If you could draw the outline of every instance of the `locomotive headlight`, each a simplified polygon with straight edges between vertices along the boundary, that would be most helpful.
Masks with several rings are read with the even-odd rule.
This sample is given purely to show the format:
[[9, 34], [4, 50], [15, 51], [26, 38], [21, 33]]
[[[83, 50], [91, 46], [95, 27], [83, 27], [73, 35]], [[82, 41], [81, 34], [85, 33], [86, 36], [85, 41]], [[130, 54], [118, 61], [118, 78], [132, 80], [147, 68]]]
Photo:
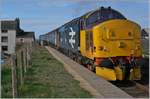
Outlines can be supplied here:
[[99, 49], [100, 50], [102, 51], [104, 48], [103, 46], [100, 46]]
[[112, 31], [111, 34], [112, 37], [115, 37], [116, 35], [114, 31]]
[[123, 48], [127, 45], [123, 42], [119, 42], [119, 46], [117, 47], [122, 48]]
[[107, 50], [105, 46], [100, 46], [99, 49], [101, 51], [106, 51]]
[[104, 47], [103, 51], [107, 51], [106, 47], [104, 45]]

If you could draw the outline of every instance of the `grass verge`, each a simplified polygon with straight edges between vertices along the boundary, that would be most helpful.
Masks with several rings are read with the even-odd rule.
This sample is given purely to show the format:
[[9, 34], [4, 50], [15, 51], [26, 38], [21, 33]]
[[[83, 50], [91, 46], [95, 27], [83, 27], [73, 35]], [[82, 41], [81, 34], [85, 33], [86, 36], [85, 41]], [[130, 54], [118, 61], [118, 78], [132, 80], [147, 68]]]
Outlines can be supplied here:
[[32, 57], [32, 66], [30, 67], [25, 75], [24, 81], [24, 85], [20, 87], [20, 97], [25, 98], [88, 98], [92, 97], [89, 92], [85, 91], [84, 89], [79, 86], [79, 81], [77, 81], [67, 72], [63, 66], [63, 64], [58, 61], [43, 47], [35, 46], [38, 48], [34, 48], [37, 50], [34, 50]]
[[6, 98], [11, 98], [12, 96], [12, 81], [11, 76], [12, 78], [11, 73], [11, 68], [2, 68], [1, 73], [1, 97]]

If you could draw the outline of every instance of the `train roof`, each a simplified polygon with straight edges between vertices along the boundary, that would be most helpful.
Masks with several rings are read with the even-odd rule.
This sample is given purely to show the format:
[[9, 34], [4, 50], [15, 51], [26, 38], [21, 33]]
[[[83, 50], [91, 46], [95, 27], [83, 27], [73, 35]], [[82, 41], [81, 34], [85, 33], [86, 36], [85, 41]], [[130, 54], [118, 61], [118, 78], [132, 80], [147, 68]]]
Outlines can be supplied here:
[[120, 12], [113, 9], [109, 6], [110, 7], [106, 8], [102, 6], [102, 7], [99, 8], [95, 10], [90, 11], [81, 16], [71, 20], [71, 21], [68, 22], [60, 26], [59, 28], [65, 25], [70, 23], [70, 22], [79, 20], [79, 19], [88, 17], [89, 16], [95, 12], [98, 11], [102, 12], [100, 11], [111, 11], [113, 13], [117, 13], [121, 15], [123, 17], [125, 18], [123, 19], [126, 19]]
[[110, 7], [106, 7], [108, 8], [102, 6], [102, 7], [99, 8], [95, 10], [90, 11], [81, 16], [71, 20], [71, 21], [68, 22], [55, 29], [54, 30], [47, 33], [44, 35], [47, 35], [54, 31], [55, 31], [64, 26], [70, 23], [71, 22], [80, 20], [82, 18], [86, 18], [92, 14], [97, 11], [101, 11], [99, 12], [104, 11], [102, 12], [111, 11], [112, 13], [116, 13], [123, 17], [125, 19], [126, 19], [120, 12], [115, 10]]
[[124, 16], [118, 11], [111, 8], [110, 6], [108, 7], [107, 8], [102, 6], [102, 7], [99, 8], [91, 11], [89, 12], [88, 12], [82, 16], [80, 17], [87, 17], [94, 13], [94, 12], [98, 11], [102, 12], [103, 10], [103, 12], [110, 11], [113, 13], [117, 13], [121, 15], [126, 19], [125, 16]]

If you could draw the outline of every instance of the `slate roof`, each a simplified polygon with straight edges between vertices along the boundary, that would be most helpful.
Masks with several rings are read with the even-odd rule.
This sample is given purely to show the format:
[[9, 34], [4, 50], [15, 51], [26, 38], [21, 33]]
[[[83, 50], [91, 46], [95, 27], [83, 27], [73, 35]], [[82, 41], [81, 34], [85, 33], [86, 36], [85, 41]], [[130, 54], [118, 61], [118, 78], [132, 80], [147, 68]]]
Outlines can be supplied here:
[[17, 31], [21, 30], [19, 26], [20, 26], [20, 22], [19, 18], [14, 19], [16, 20], [2, 20], [1, 23], [1, 29], [4, 30], [19, 30]]
[[17, 28], [17, 22], [16, 21], [8, 20], [6, 21], [1, 21], [1, 29], [4, 30], [16, 30]]
[[22, 38], [34, 38], [35, 40], [35, 33], [33, 32], [22, 32], [17, 35], [18, 39], [19, 37]]

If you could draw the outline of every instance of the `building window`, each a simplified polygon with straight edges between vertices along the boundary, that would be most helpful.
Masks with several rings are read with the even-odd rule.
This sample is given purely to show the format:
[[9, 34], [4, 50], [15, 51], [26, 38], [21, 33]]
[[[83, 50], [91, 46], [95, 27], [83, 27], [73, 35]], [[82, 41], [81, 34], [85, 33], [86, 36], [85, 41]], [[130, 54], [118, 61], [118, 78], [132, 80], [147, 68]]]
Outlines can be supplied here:
[[8, 51], [8, 46], [2, 46], [2, 51]]
[[7, 30], [1, 30], [2, 33], [7, 33], [9, 31]]
[[8, 37], [6, 36], [2, 36], [1, 41], [2, 42], [8, 42]]

